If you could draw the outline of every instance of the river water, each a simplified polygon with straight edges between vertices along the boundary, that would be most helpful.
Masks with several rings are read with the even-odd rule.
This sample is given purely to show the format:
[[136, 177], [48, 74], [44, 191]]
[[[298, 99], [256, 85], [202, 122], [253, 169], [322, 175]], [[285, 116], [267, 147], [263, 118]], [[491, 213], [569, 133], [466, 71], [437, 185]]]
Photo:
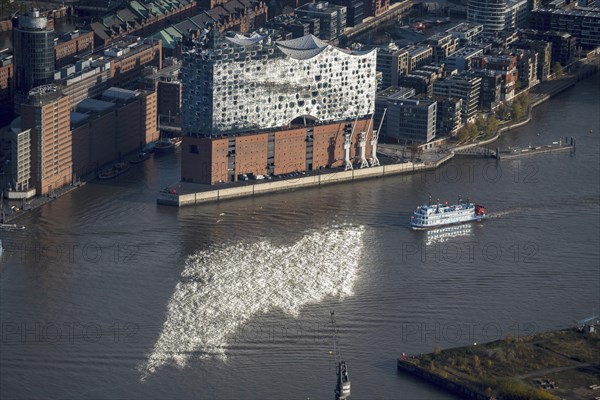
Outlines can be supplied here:
[[[431, 352], [437, 344], [445, 348], [571, 326], [573, 320], [598, 312], [600, 300], [599, 257], [600, 75], [596, 75], [534, 110], [534, 122], [503, 136], [499, 146], [548, 144], [566, 135], [577, 138], [577, 153], [556, 153], [511, 160], [455, 159], [437, 171], [407, 176], [396, 176], [178, 209], [155, 204], [155, 194], [179, 177], [179, 152], [148, 160], [113, 181], [93, 182], [18, 220], [28, 228], [25, 232], [0, 233], [5, 252], [0, 261], [0, 396], [4, 399], [32, 398], [93, 399], [333, 398], [335, 375], [330, 311], [335, 311], [340, 354], [346, 359], [353, 388], [352, 399], [453, 399], [451, 395], [395, 371], [397, 356]], [[459, 195], [485, 205], [493, 216], [485, 222], [426, 232], [409, 230], [410, 212], [430, 195], [451, 202]]]

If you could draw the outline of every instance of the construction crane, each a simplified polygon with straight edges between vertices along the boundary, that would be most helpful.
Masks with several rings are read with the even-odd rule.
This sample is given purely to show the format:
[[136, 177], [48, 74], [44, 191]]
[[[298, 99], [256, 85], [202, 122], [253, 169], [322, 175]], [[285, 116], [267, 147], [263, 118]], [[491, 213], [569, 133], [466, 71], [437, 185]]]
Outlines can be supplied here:
[[337, 328], [333, 310], [331, 313], [331, 321], [333, 332], [333, 347], [334, 345], [333, 353], [335, 358], [337, 379], [336, 387], [335, 392], [335, 400], [344, 400], [348, 399], [351, 393], [351, 383], [348, 376], [348, 372], [347, 367], [345, 362], [342, 358], [337, 343]]

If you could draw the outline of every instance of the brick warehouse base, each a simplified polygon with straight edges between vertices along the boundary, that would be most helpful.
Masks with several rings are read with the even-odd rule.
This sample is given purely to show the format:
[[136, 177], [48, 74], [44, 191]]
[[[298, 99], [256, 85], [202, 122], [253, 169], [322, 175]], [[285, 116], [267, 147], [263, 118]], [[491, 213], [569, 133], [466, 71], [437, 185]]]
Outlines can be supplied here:
[[366, 131], [365, 156], [369, 157], [371, 150], [370, 142], [373, 136], [373, 124], [370, 119], [366, 118], [355, 121], [347, 121], [322, 125], [306, 126], [292, 126], [288, 128], [244, 134], [218, 137], [202, 137], [184, 136], [182, 147], [182, 182], [209, 184], [237, 181], [240, 175], [245, 174], [263, 175], [270, 174], [276, 175], [299, 171], [310, 171], [325, 167], [338, 167], [344, 164], [344, 148], [345, 134], [354, 131], [351, 142], [350, 159], [360, 156], [359, 140], [362, 133]]

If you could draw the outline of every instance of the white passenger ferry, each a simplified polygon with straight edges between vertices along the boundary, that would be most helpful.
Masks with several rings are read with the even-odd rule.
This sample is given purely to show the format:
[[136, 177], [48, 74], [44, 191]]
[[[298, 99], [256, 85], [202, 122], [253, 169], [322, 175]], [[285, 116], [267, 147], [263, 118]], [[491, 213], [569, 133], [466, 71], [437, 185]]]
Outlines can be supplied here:
[[438, 203], [432, 205], [430, 200], [429, 204], [419, 206], [411, 218], [411, 227], [414, 229], [427, 229], [447, 225], [463, 223], [473, 221], [478, 221], [486, 218], [486, 210], [483, 206], [473, 204], [468, 201], [464, 202], [459, 198], [458, 203], [453, 205]]

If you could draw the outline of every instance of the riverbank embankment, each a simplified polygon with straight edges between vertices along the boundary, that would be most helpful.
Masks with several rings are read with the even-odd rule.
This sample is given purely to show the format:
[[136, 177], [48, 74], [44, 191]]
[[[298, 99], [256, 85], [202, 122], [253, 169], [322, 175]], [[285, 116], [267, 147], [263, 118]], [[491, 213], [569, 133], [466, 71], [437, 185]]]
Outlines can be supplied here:
[[433, 353], [413, 357], [404, 355], [397, 361], [398, 372], [412, 375], [455, 394], [465, 399], [485, 399], [500, 398], [523, 399], [572, 399], [597, 398], [600, 394], [600, 386], [597, 379], [600, 369], [600, 357], [597, 351], [600, 345], [600, 335], [594, 332], [582, 331], [574, 328], [542, 333], [519, 338], [509, 337], [503, 340], [444, 350], [440, 350], [437, 346]]

